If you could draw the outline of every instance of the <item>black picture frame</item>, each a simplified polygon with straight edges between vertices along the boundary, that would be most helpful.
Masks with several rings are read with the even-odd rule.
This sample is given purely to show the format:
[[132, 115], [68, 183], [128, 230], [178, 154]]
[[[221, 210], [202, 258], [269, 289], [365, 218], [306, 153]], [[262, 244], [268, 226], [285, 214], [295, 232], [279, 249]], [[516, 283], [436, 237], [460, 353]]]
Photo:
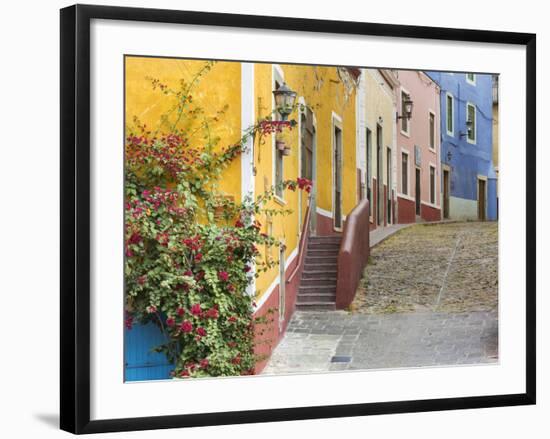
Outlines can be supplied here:
[[[61, 61], [60, 65], [61, 95], [61, 190], [61, 270], [60, 274], [61, 350], [60, 427], [75, 434], [280, 421], [411, 412], [416, 412], [536, 404], [536, 317], [535, 313], [536, 263], [536, 62], [536, 34], [353, 22], [166, 10], [103, 6], [75, 5], [61, 10]], [[470, 42], [502, 43], [526, 46], [526, 139], [527, 151], [526, 240], [526, 392], [516, 394], [389, 402], [275, 409], [217, 413], [188, 414], [120, 419], [90, 420], [90, 160], [90, 23], [92, 19], [120, 20], [301, 31]]]

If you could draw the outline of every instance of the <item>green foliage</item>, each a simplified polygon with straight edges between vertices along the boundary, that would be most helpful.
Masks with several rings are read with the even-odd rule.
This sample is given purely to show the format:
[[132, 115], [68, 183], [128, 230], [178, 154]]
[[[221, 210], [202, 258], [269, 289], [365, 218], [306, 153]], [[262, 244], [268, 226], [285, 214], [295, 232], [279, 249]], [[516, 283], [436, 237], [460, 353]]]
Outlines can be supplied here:
[[[218, 184], [224, 170], [239, 155], [250, 138], [293, 127], [291, 123], [281, 123], [266, 119], [247, 129], [242, 138], [227, 147], [219, 147], [220, 139], [212, 135], [212, 124], [222, 122], [227, 107], [209, 117], [192, 99], [191, 90], [214, 65], [208, 61], [189, 84], [182, 80], [179, 90], [173, 90], [156, 79], [150, 79], [153, 88], [159, 90], [162, 99], [169, 99], [175, 103], [159, 122], [159, 127], [154, 133], [136, 119], [132, 128], [127, 128], [125, 151], [125, 268], [127, 327], [135, 320], [142, 322], [153, 321], [168, 336], [169, 342], [154, 349], [164, 353], [174, 366], [174, 377], [227, 376], [251, 374], [258, 359], [254, 353], [255, 328], [270, 323], [269, 318], [254, 319], [253, 297], [246, 292], [254, 277], [270, 268], [274, 262], [261, 260], [257, 245], [281, 245], [277, 240], [261, 232], [261, 225], [255, 218], [267, 213], [286, 215], [290, 210], [266, 208], [266, 203], [273, 198], [275, 187], [256, 198], [237, 203], [219, 191]], [[311, 184], [307, 179], [282, 182], [284, 188], [310, 190]]]

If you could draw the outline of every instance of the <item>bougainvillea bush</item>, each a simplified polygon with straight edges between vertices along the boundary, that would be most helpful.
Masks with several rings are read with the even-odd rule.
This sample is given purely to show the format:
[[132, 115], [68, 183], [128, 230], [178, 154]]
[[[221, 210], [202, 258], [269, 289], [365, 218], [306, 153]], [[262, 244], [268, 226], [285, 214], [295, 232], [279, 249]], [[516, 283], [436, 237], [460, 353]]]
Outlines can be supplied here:
[[[223, 123], [223, 115], [227, 107], [209, 116], [193, 101], [192, 90], [215, 65], [208, 61], [189, 83], [182, 80], [178, 89], [172, 89], [155, 78], [148, 78], [161, 99], [169, 99], [173, 105], [171, 110], [163, 116], [154, 130], [134, 119], [132, 125], [127, 127], [125, 151], [125, 246], [126, 326], [129, 330], [136, 321], [141, 323], [154, 322], [166, 335], [168, 341], [154, 349], [165, 354], [174, 366], [173, 377], [228, 376], [252, 374], [257, 359], [254, 354], [254, 326], [268, 323], [266, 317], [254, 320], [254, 297], [246, 291], [255, 275], [270, 268], [274, 262], [261, 259], [257, 247], [280, 245], [276, 239], [261, 232], [260, 218], [266, 215], [289, 214], [285, 209], [268, 210], [266, 205], [275, 192], [275, 187], [255, 198], [246, 199], [238, 203], [218, 189], [219, 179], [229, 164], [239, 156], [250, 137], [258, 146], [271, 144], [261, 140], [264, 135], [293, 128], [293, 122], [277, 122], [268, 117], [259, 121], [228, 146], [220, 146], [221, 139], [212, 136], [216, 124]], [[311, 182], [304, 179], [282, 182], [283, 188], [310, 190]]]

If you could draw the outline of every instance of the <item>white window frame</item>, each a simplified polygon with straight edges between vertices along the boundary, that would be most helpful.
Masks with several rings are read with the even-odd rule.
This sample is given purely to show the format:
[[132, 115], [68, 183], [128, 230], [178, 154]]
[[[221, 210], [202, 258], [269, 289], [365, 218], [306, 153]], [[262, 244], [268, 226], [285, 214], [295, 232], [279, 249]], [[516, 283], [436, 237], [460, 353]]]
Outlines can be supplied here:
[[[284, 72], [280, 65], [276, 64], [272, 64], [272, 90], [276, 89], [275, 88], [275, 83], [278, 82], [282, 85], [285, 81], [284, 80]], [[272, 185], [273, 187], [277, 184], [276, 179], [276, 164], [277, 154], [275, 142], [276, 142], [276, 133], [272, 133]], [[282, 197], [274, 193], [274, 200], [283, 206], [287, 204], [286, 200], [284, 198], [284, 189], [283, 192]], [[275, 115], [276, 108], [273, 93], [272, 96], [272, 115]], [[282, 177], [282, 181], [284, 181], [284, 160], [283, 158]]]
[[466, 133], [466, 139], [469, 144], [474, 144], [474, 146], [477, 142], [477, 106], [473, 103], [469, 101], [466, 104], [465, 108], [466, 114], [466, 119], [464, 120], [468, 120], [468, 107], [473, 107], [474, 109], [474, 124], [473, 135], [473, 139], [469, 139], [468, 133]]
[[401, 178], [401, 185], [399, 193], [408, 197], [410, 197], [410, 173], [411, 175], [410, 168], [411, 168], [410, 163], [410, 154], [408, 150], [403, 148], [401, 148], [401, 159], [403, 158], [403, 154], [407, 156], [407, 171], [406, 192], [402, 191], [403, 186], [402, 163], [402, 159], [400, 164]]
[[[455, 105], [455, 100], [453, 94], [449, 92], [446, 92], [445, 103], [445, 119], [446, 129], [447, 135], [454, 137], [455, 119], [454, 109]], [[448, 117], [449, 105], [448, 100], [449, 96], [451, 99], [451, 110], [452, 130], [449, 130], [448, 121]]]
[[[476, 74], [474, 73], [467, 73], [465, 74], [466, 80], [466, 82], [471, 85], [476, 86]], [[473, 79], [471, 79], [470, 80], [469, 75], [472, 75], [473, 77]]]
[[[435, 111], [434, 111], [430, 109], [428, 111], [428, 149], [433, 152], [436, 152], [437, 146], [437, 119]], [[429, 125], [430, 119], [430, 115], [433, 115], [434, 121], [434, 144], [432, 149], [429, 144], [430, 138], [430, 123]]]
[[[402, 103], [403, 94], [406, 94], [410, 96], [410, 93], [405, 88], [401, 87], [400, 86], [399, 104], [401, 108], [401, 118], [405, 117], [404, 110]], [[406, 131], [402, 129], [402, 120], [404, 119], [401, 119], [399, 125], [401, 134], [405, 136], [410, 138], [411, 125], [410, 120], [407, 120], [407, 129]]]
[[[428, 200], [430, 205], [437, 206], [437, 168], [435, 164], [431, 162], [429, 162], [429, 189]], [[433, 192], [434, 196], [433, 203], [431, 199], [432, 187], [432, 183], [433, 185]], [[434, 171], [433, 176], [433, 180], [432, 182], [431, 173], [431, 169], [435, 170]]]

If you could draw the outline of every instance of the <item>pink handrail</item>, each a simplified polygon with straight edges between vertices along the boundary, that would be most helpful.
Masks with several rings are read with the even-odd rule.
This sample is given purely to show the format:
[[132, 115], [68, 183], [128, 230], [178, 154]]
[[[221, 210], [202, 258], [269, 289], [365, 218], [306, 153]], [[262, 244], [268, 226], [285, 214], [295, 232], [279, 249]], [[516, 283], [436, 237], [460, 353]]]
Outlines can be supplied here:
[[369, 244], [369, 203], [367, 199], [363, 199], [357, 205], [348, 215], [345, 222], [338, 258], [338, 265], [336, 295], [336, 309], [342, 309], [347, 308], [353, 301], [357, 288], [362, 277], [363, 270], [367, 263], [370, 249]]

